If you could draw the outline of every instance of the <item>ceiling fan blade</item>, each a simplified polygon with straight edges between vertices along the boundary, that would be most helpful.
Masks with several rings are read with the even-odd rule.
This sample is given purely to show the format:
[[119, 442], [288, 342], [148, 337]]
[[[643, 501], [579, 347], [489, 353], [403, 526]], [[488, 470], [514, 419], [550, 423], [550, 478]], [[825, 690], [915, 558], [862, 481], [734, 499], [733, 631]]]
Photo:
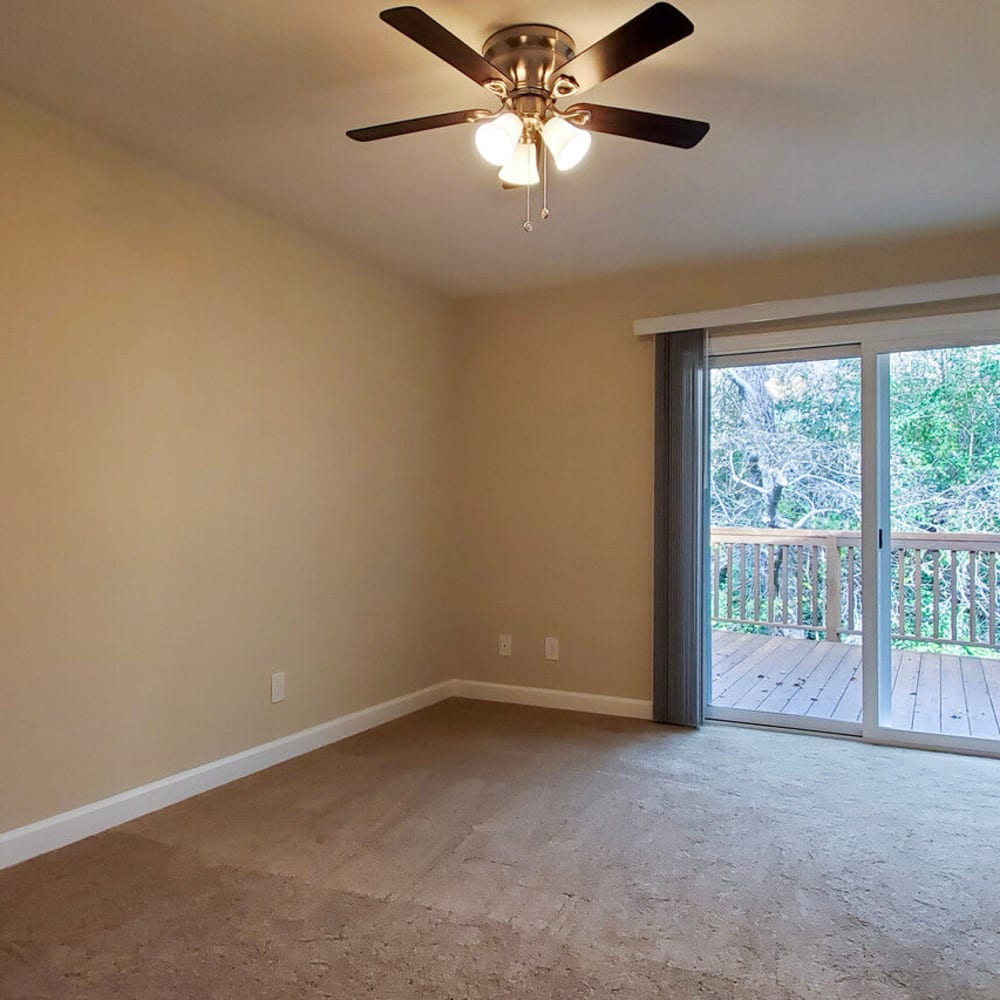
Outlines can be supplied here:
[[584, 127], [592, 131], [687, 149], [696, 146], [709, 131], [710, 125], [706, 122], [633, 110], [581, 103], [572, 106], [566, 113], [587, 112], [590, 119]]
[[661, 2], [653, 5], [590, 47], [575, 56], [559, 69], [558, 77], [576, 84], [570, 92], [580, 92], [588, 89], [686, 37], [693, 32], [694, 26], [688, 18], [669, 3]]
[[360, 142], [365, 142], [472, 122], [489, 113], [477, 110], [465, 110], [417, 118], [352, 130], [346, 133], [348, 137]]
[[514, 88], [513, 81], [460, 39], [418, 8], [411, 6], [404, 6], [386, 10], [380, 13], [381, 19], [485, 88], [489, 83], [499, 81], [509, 90]]

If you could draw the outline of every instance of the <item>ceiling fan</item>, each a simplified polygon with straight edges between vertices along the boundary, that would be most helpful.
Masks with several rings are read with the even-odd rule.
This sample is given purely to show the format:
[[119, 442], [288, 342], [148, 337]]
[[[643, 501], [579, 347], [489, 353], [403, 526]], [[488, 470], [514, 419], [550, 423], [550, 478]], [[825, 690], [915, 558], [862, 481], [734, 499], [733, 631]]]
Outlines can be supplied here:
[[500, 168], [500, 179], [505, 188], [525, 188], [528, 213], [523, 228], [531, 233], [531, 187], [543, 183], [542, 219], [548, 218], [547, 181], [549, 155], [560, 171], [570, 170], [585, 158], [591, 144], [591, 133], [598, 132], [687, 149], [696, 145], [710, 129], [707, 122], [578, 102], [563, 110], [555, 102], [571, 98], [690, 35], [695, 28], [689, 19], [669, 3], [658, 2], [579, 54], [574, 41], [564, 30], [545, 24], [519, 24], [500, 29], [485, 40], [482, 56], [425, 13], [412, 5], [382, 11], [381, 19], [473, 80], [501, 101], [499, 110], [468, 109], [347, 131], [349, 138], [365, 142], [461, 124], [480, 123], [475, 136], [476, 148], [487, 162]]

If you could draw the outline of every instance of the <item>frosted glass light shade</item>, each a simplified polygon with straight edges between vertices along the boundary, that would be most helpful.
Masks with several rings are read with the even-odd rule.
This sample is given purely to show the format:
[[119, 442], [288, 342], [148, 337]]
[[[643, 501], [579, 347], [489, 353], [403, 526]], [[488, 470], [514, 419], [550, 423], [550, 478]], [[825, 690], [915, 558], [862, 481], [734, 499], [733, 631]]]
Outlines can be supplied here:
[[520, 119], [515, 113], [507, 112], [497, 118], [484, 123], [476, 130], [475, 141], [478, 152], [489, 163], [495, 166], [503, 166], [509, 162], [514, 155], [518, 142], [522, 135], [523, 127]]
[[534, 142], [519, 142], [512, 158], [500, 171], [499, 176], [501, 181], [508, 184], [520, 186], [532, 186], [538, 184], [540, 180], [537, 164], [537, 150]]
[[566, 171], [571, 169], [583, 160], [590, 148], [592, 137], [590, 133], [574, 126], [562, 118], [553, 117], [545, 125], [542, 131], [543, 139], [552, 156], [559, 171]]

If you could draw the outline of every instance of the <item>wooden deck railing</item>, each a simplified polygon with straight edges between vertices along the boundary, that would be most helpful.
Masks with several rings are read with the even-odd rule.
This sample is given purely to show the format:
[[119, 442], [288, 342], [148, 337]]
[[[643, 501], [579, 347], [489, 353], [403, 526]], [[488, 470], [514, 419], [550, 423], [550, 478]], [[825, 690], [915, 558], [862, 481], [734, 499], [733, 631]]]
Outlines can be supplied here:
[[[861, 633], [861, 536], [859, 532], [791, 531], [778, 529], [716, 528], [711, 531], [712, 622], [721, 624], [759, 626], [838, 642]], [[1000, 563], [1000, 535], [928, 533], [895, 533], [890, 539], [892, 638], [1000, 650], [1000, 613], [997, 580]]]

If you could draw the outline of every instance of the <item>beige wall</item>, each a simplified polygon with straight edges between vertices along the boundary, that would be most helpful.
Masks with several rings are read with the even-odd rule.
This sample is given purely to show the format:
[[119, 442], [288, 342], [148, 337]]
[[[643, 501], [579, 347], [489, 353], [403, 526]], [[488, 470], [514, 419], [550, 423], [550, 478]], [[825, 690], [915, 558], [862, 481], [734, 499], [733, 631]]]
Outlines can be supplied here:
[[[651, 600], [652, 345], [631, 335], [633, 319], [676, 311], [1000, 271], [1000, 231], [644, 274], [454, 305], [14, 101], [0, 97], [0, 830], [9, 829], [453, 676], [648, 698]], [[269, 674], [288, 671], [288, 701], [269, 704]], [[562, 640], [561, 662], [543, 661], [544, 635]], [[514, 633], [514, 657], [496, 657], [499, 632]]]
[[[0, 803], [2, 831], [297, 730], [449, 677], [451, 476], [455, 355], [450, 308], [442, 299], [376, 271], [169, 172], [157, 169], [22, 104], [0, 101]], [[287, 702], [270, 705], [269, 673], [287, 670]]]
[[[645, 699], [650, 698], [653, 372], [653, 344], [632, 336], [634, 319], [692, 310], [1000, 272], [1000, 230], [843, 248], [785, 258], [764, 258], [630, 276], [521, 295], [505, 295], [469, 301], [462, 306], [462, 427], [464, 591], [461, 674], [474, 678]], [[562, 643], [559, 663], [544, 661], [544, 636], [557, 635]], [[503, 631], [513, 633], [513, 657], [498, 658], [495, 637]]]

